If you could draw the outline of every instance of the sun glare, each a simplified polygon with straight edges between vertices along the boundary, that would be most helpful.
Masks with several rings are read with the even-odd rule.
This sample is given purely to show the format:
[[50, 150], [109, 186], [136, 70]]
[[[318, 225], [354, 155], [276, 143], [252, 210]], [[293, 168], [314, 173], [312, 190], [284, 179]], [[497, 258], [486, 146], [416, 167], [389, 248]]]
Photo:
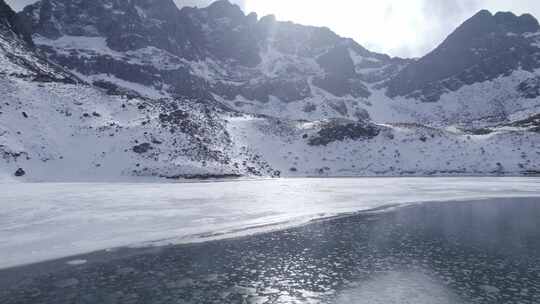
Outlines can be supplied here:
[[331, 29], [343, 36], [353, 38], [366, 47], [382, 52], [391, 52], [398, 49], [404, 45], [417, 45], [418, 29], [424, 28], [423, 19], [420, 13], [421, 9], [417, 2], [393, 1], [374, 1], [353, 3], [345, 0], [338, 0], [329, 5], [327, 1], [299, 0], [292, 1], [280, 0], [267, 1], [247, 0], [246, 5], [246, 11], [250, 12], [255, 11], [260, 15], [273, 14], [280, 20], [293, 20], [298, 23], [319, 26], [333, 25]]
[[488, 9], [494, 11], [512, 11], [518, 14], [529, 12], [535, 13], [540, 9], [540, 5], [527, 0], [516, 0], [511, 2], [506, 0], [488, 0], [470, 1], [466, 0], [440, 1], [416, 0], [412, 1], [394, 0], [335, 0], [331, 2], [320, 0], [244, 0], [246, 12], [256, 11], [259, 15], [275, 14], [280, 21], [291, 21], [307, 25], [326, 26], [342, 36], [352, 38], [370, 50], [405, 57], [415, 57], [423, 55], [432, 49], [462, 22], [481, 9]]

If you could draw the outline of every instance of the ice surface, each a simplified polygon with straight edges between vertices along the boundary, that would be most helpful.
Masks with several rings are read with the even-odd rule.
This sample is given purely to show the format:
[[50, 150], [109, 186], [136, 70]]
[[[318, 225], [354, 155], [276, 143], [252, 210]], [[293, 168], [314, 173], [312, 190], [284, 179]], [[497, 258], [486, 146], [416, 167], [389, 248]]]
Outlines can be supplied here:
[[350, 290], [345, 291], [335, 300], [335, 304], [347, 304], [358, 303], [358, 299], [362, 299], [361, 303], [370, 304], [430, 304], [434, 303], [443, 304], [457, 304], [462, 303], [457, 295], [453, 294], [444, 285], [429, 277], [420, 273], [408, 273], [393, 272], [381, 275], [370, 281], [364, 282], [357, 287]]
[[345, 213], [370, 209], [388, 205], [432, 201], [466, 200], [499, 197], [540, 197], [540, 178], [372, 178], [350, 179], [290, 179], [211, 182], [206, 183], [100, 184], [5, 183], [0, 185], [0, 268], [3, 268], [122, 246], [133, 246], [190, 242], [255, 233], [306, 223], [310, 220]]

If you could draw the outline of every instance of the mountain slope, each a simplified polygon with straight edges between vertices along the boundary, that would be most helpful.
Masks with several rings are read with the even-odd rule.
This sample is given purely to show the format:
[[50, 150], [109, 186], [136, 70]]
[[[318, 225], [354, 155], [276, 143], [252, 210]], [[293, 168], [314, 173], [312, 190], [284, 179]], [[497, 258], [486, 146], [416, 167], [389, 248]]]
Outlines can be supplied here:
[[[219, 100], [236, 109], [255, 103], [263, 105], [277, 100], [284, 103], [301, 102], [307, 105], [309, 100], [319, 100], [328, 95], [338, 98], [365, 98], [371, 95], [368, 84], [380, 81], [397, 72], [408, 61], [370, 52], [351, 40], [340, 37], [326, 28], [309, 27], [277, 21], [270, 15], [259, 20], [255, 14], [245, 15], [238, 6], [222, 0], [202, 9], [190, 8], [177, 9], [171, 0], [117, 2], [110, 0], [101, 0], [82, 5], [73, 0], [46, 0], [27, 7], [21, 15], [32, 25], [36, 44], [53, 60], [80, 74], [90, 81], [117, 79], [146, 86], [163, 95], [195, 99], [200, 101]], [[335, 106], [330, 100], [328, 109]], [[339, 111], [331, 111], [339, 116]]]
[[205, 103], [212, 102], [243, 113], [260, 114], [289, 119], [314, 120], [340, 118], [355, 120], [369, 116], [377, 122], [405, 122], [433, 125], [471, 124], [481, 120], [490, 123], [510, 122], [515, 114], [536, 112], [540, 105], [540, 101], [522, 90], [538, 76], [536, 69], [539, 49], [538, 22], [530, 14], [519, 17], [509, 13], [492, 14], [484, 10], [474, 16], [447, 38], [439, 48], [418, 61], [395, 58], [371, 52], [349, 39], [340, 37], [328, 29], [277, 21], [272, 15], [260, 18], [254, 14], [245, 15], [239, 7], [224, 0], [218, 1], [206, 8], [176, 8], [171, 0], [117, 2], [110, 0], [93, 1], [84, 5], [74, 0], [44, 0], [26, 8], [20, 15], [33, 30], [35, 43], [51, 60], [60, 64], [87, 81], [105, 87], [111, 83], [132, 89], [153, 98], [186, 98]]
[[9, 5], [8, 5], [2, 0], [0, 3], [0, 19], [2, 23], [3, 30], [10, 30], [14, 34], [26, 42], [30, 44], [32, 43], [31, 32], [26, 25], [22, 19], [13, 11]]
[[218, 109], [206, 104], [197, 104], [186, 100], [150, 99], [142, 96], [135, 92], [112, 87], [106, 90], [84, 83], [69, 73], [38, 55], [32, 49], [13, 28], [0, 22], [0, 95], [4, 97], [0, 109], [0, 178], [14, 174], [36, 180], [62, 181], [87, 180], [127, 179], [131, 176], [183, 177], [213, 175], [243, 175], [248, 173], [274, 175], [271, 170], [263, 170], [265, 163], [249, 160], [250, 154], [238, 155], [232, 153], [232, 144]]
[[411, 64], [389, 82], [388, 95], [392, 97], [407, 95], [420, 98], [426, 101], [437, 101], [443, 93], [450, 91], [455, 91], [464, 86], [510, 75], [512, 72], [520, 69], [531, 72], [540, 67], [540, 46], [538, 42], [540, 26], [537, 20], [530, 15], [517, 16], [511, 13], [498, 13], [493, 15], [488, 11], [481, 11], [459, 27], [438, 47], [433, 51], [419, 60]]
[[[91, 180], [129, 180], [142, 177], [170, 178], [224, 176], [313, 176], [527, 174], [540, 171], [540, 157], [537, 113], [540, 106], [540, 74], [534, 69], [508, 69], [506, 74], [491, 79], [485, 78], [442, 93], [438, 102], [425, 103], [421, 97], [387, 97], [387, 84], [425, 61], [404, 60], [370, 52], [350, 39], [341, 38], [328, 29], [276, 21], [272, 16], [245, 15], [238, 7], [225, 1], [219, 1], [204, 9], [186, 8], [179, 10], [168, 0], [111, 1], [44, 0], [26, 8], [16, 19], [23, 27], [13, 27], [12, 12], [0, 18], [0, 93], [6, 100], [0, 106], [0, 177], [19, 175], [21, 179], [56, 181]], [[523, 32], [518, 40], [536, 39], [535, 35]], [[33, 42], [25, 39], [24, 27], [33, 33]], [[468, 26], [458, 31], [478, 31], [477, 26]], [[498, 53], [496, 46], [489, 52]]]

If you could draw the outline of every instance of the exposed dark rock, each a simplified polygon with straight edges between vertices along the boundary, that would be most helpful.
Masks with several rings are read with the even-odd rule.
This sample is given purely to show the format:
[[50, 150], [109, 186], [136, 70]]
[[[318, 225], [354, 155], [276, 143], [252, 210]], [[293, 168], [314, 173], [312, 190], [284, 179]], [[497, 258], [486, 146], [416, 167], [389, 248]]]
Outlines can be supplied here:
[[237, 174], [193, 174], [191, 175], [187, 175], [167, 176], [163, 176], [164, 178], [171, 179], [180, 179], [199, 180], [220, 179], [233, 179], [242, 177], [241, 175]]
[[466, 128], [462, 129], [462, 131], [468, 134], [475, 135], [487, 135], [493, 133], [493, 130], [492, 130], [488, 128]]
[[308, 144], [314, 146], [325, 146], [333, 142], [342, 141], [348, 139], [352, 140], [369, 139], [376, 137], [380, 132], [380, 127], [374, 124], [366, 122], [343, 122], [335, 120], [324, 124], [316, 135], [310, 138]]
[[338, 113], [343, 116], [347, 116], [348, 114], [348, 110], [347, 106], [343, 100], [337, 100], [339, 101], [330, 102], [330, 107]]
[[222, 83], [217, 83], [213, 88], [214, 91], [227, 99], [232, 100], [238, 96], [242, 96], [247, 99], [254, 101], [267, 102], [270, 100], [270, 96], [273, 96], [284, 102], [290, 102], [299, 101], [311, 96], [311, 89], [306, 79], [262, 79], [257, 82], [252, 84], [248, 83], [241, 85], [233, 85]]
[[[239, 7], [225, 0], [216, 1], [206, 8], [177, 8], [172, 0], [145, 0], [123, 1], [101, 0], [82, 2], [75, 0], [43, 0], [27, 7], [20, 15], [31, 28], [32, 33], [54, 40], [64, 35], [96, 37], [104, 37], [109, 48], [121, 53], [122, 57], [92, 52], [81, 55], [78, 50], [61, 51], [46, 45], [38, 46], [53, 61], [85, 75], [105, 74], [167, 92], [178, 98], [187, 98], [203, 102], [215, 102], [214, 94], [232, 100], [239, 95], [254, 101], [267, 102], [272, 95], [284, 102], [300, 101], [312, 96], [310, 80], [314, 79], [313, 84], [337, 96], [369, 97], [370, 93], [364, 82], [381, 81], [396, 73], [405, 61], [371, 52], [349, 39], [342, 38], [327, 28], [304, 26], [288, 22], [278, 22], [271, 15], [257, 20], [257, 14], [245, 15]], [[276, 75], [261, 71], [262, 54], [269, 49], [273, 49], [287, 56], [296, 56], [302, 60], [317, 60], [324, 74], [302, 64], [286, 64]], [[131, 60], [133, 55], [127, 52], [141, 49], [151, 49], [167, 53], [148, 56], [156, 59], [166, 55], [165, 66], [157, 66], [147, 59]], [[192, 67], [195, 62], [210, 63], [214, 79], [208, 80], [204, 73], [199, 73]], [[121, 95], [126, 94], [99, 81], [95, 84], [107, 89], [108, 94]], [[375, 59], [363, 61], [356, 66], [349, 52]], [[367, 73], [356, 73], [355, 68], [368, 68], [375, 71]]]
[[315, 104], [311, 103], [307, 103], [307, 105], [306, 103], [302, 110], [306, 113], [310, 113], [315, 111], [317, 110], [317, 106]]
[[355, 71], [354, 63], [350, 56], [348, 47], [344, 45], [345, 46], [337, 46], [327, 52], [321, 56], [316, 59], [318, 63], [328, 74], [335, 75], [342, 75], [346, 78], [352, 77], [356, 74]]
[[532, 99], [536, 98], [540, 96], [540, 77], [534, 77], [524, 81], [518, 85], [517, 90], [520, 92], [521, 96], [525, 98]]
[[0, 0], [0, 24], [12, 30], [13, 32], [30, 45], [32, 45], [31, 32], [24, 20], [17, 16], [17, 15], [11, 8], [11, 7], [6, 4], [4, 0]]
[[370, 93], [366, 86], [361, 81], [355, 71], [355, 66], [350, 56], [348, 46], [337, 46], [321, 56], [317, 60], [318, 64], [327, 72], [325, 76], [314, 79], [313, 83], [317, 86], [339, 97], [350, 95], [354, 97], [369, 97]]
[[354, 112], [354, 116], [360, 121], [367, 121], [371, 119], [370, 115], [368, 111], [364, 109], [359, 109]]
[[12, 73], [10, 76], [41, 82], [77, 83], [81, 82], [78, 78], [60, 68], [55, 64], [48, 61], [34, 51], [34, 46], [31, 37], [32, 32], [28, 20], [19, 16], [6, 4], [4, 0], [0, 0], [0, 35], [3, 41], [7, 42], [11, 45], [7, 48], [2, 47], [2, 55], [13, 64], [19, 66], [27, 72], [21, 73]]
[[152, 145], [149, 143], [143, 143], [138, 145], [137, 145], [132, 148], [133, 152], [140, 154], [144, 154], [153, 149]]
[[18, 168], [14, 174], [14, 176], [19, 177], [25, 176], [26, 174], [25, 170], [21, 168], [19, 168], [19, 170]]
[[162, 123], [166, 123], [179, 124], [183, 121], [189, 118], [189, 114], [186, 112], [182, 110], [176, 110], [167, 114], [161, 114], [160, 113], [159, 118]]
[[528, 128], [530, 130], [528, 131], [536, 132], [540, 133], [540, 114], [535, 114], [525, 119], [513, 122], [509, 124], [509, 126], [516, 127], [524, 128]]
[[525, 170], [527, 171], [523, 171], [522, 174], [526, 176], [540, 176], [540, 170]]
[[17, 159], [24, 156], [24, 158], [25, 156], [28, 160], [29, 158], [26, 152], [18, 152], [10, 151], [6, 146], [2, 145], [0, 145], [0, 157], [5, 160], [8, 161], [17, 161]]
[[315, 78], [313, 81], [314, 85], [327, 91], [338, 97], [344, 97], [349, 95], [356, 98], [362, 97], [365, 98], [369, 97], [371, 94], [365, 85], [358, 79], [354, 79], [348, 78], [342, 75], [336, 74], [331, 74], [321, 78]]
[[133, 99], [137, 98], [142, 99], [144, 98], [137, 92], [133, 90], [122, 88], [111, 82], [100, 80], [93, 82], [93, 85], [106, 90], [107, 95], [119, 96], [123, 96], [129, 99]]

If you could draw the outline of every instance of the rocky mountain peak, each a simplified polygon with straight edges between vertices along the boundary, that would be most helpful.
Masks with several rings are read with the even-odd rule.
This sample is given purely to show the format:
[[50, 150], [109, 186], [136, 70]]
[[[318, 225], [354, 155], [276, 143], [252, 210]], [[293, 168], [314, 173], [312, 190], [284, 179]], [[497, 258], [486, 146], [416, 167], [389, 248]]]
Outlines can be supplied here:
[[537, 20], [530, 15], [517, 16], [512, 13], [500, 12], [494, 15], [486, 10], [482, 10], [466, 21], [451, 34], [434, 50], [416, 62], [410, 65], [389, 83], [388, 95], [392, 97], [399, 96], [419, 97], [425, 101], [437, 101], [442, 94], [449, 91], [454, 91], [466, 85], [493, 79], [502, 75], [506, 75], [518, 69], [531, 70], [540, 67], [540, 49], [528, 34], [538, 32], [540, 28]]
[[179, 10], [175, 3], [171, 0], [132, 0], [130, 2], [132, 10], [134, 8], [137, 13], [140, 17], [147, 17], [156, 19], [161, 20], [169, 20], [178, 17]]
[[3, 20], [1, 21], [6, 20], [8, 21], [14, 17], [15, 13], [5, 2], [4, 0], [0, 0], [0, 18]]
[[489, 10], [482, 10], [466, 21], [454, 31], [453, 36], [464, 36], [470, 38], [493, 33], [506, 34], [508, 33], [521, 34], [529, 32], [537, 32], [540, 28], [538, 21], [531, 14], [526, 14], [518, 16], [511, 12], [498, 12], [493, 15]]
[[[103, 75], [145, 86], [176, 97], [184, 97], [214, 102], [220, 100], [235, 109], [265, 107], [269, 101], [277, 100], [286, 103], [322, 98], [336, 104], [335, 99], [369, 99], [375, 90], [387, 89], [388, 97], [405, 96], [433, 102], [446, 93], [471, 84], [493, 79], [519, 69], [532, 70], [539, 66], [538, 48], [528, 33], [539, 30], [538, 22], [530, 15], [517, 16], [511, 13], [492, 13], [485, 10], [479, 12], [456, 29], [442, 44], [429, 54], [416, 61], [395, 58], [369, 51], [351, 39], [341, 37], [328, 28], [309, 26], [279, 21], [271, 15], [260, 18], [255, 14], [246, 15], [239, 6], [225, 0], [217, 1], [205, 8], [185, 7], [178, 9], [173, 0], [97, 0], [93, 1], [73, 0], [43, 0], [26, 8], [21, 15], [31, 25], [33, 33], [39, 40], [39, 47], [52, 60], [95, 81], [103, 79]], [[312, 109], [311, 103], [301, 108]], [[338, 112], [345, 113], [342, 106]]]
[[210, 4], [208, 7], [204, 8], [212, 17], [227, 17], [233, 19], [242, 19], [245, 17], [244, 13], [241, 8], [237, 5], [232, 3], [227, 0], [219, 0]]
[[10, 30], [28, 43], [32, 44], [31, 36], [30, 32], [23, 22], [19, 18], [16, 14], [11, 8], [4, 0], [0, 0], [0, 24]]
[[536, 32], [540, 30], [540, 24], [536, 18], [529, 14], [524, 14], [520, 16], [517, 16], [511, 12], [497, 12], [493, 17], [497, 25], [508, 32], [518, 33], [520, 34], [530, 32], [528, 33]]
[[338, 97], [355, 96], [365, 97], [371, 95], [364, 82], [378, 82], [396, 73], [398, 63], [387, 56], [370, 52], [350, 39], [343, 38], [325, 27], [316, 27], [278, 21], [271, 15], [259, 19], [255, 13], [246, 15], [239, 6], [226, 0], [216, 1], [206, 8], [185, 7], [178, 9], [172, 0], [97, 0], [93, 1], [71, 0], [44, 0], [24, 9], [20, 16], [30, 24], [39, 47], [52, 60], [78, 73], [88, 76], [88, 81], [102, 83], [104, 79], [101, 75], [111, 75], [117, 79], [151, 87], [177, 97], [181, 96], [198, 100], [214, 101], [216, 95], [231, 101], [240, 98], [265, 103], [274, 97], [284, 102], [300, 101], [313, 97], [314, 86]]

